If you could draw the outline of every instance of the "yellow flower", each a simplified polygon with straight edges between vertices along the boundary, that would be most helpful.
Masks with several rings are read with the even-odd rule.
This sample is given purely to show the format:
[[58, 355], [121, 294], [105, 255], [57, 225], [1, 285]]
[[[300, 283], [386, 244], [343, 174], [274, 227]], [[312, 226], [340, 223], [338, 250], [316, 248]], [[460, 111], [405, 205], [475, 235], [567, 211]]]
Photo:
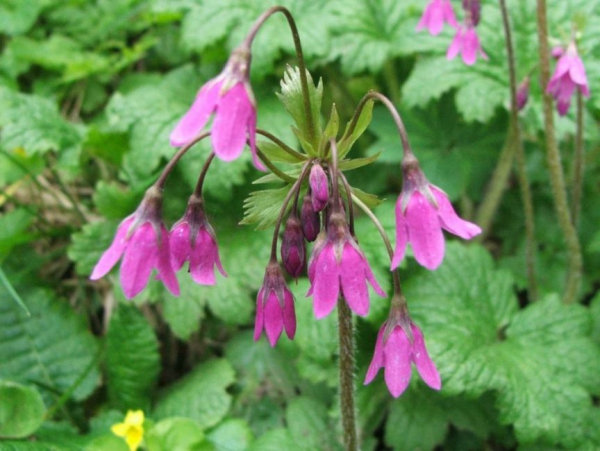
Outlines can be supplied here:
[[143, 426], [144, 418], [144, 414], [142, 410], [133, 411], [129, 410], [126, 415], [124, 422], [116, 424], [111, 427], [111, 431], [116, 435], [120, 437], [124, 437], [126, 442], [129, 447], [130, 451], [136, 451], [142, 441], [144, 432]]

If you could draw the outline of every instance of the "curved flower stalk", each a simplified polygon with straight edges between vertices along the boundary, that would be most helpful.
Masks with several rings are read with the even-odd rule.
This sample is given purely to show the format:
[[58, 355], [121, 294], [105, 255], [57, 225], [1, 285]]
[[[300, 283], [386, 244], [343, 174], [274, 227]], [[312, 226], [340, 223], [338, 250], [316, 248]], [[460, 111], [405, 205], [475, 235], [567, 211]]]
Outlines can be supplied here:
[[422, 16], [416, 28], [417, 31], [427, 28], [430, 34], [436, 36], [441, 32], [445, 23], [449, 24], [451, 27], [456, 28], [458, 27], [453, 8], [450, 0], [431, 0], [426, 7]]
[[590, 96], [589, 86], [584, 65], [578, 53], [575, 43], [571, 42], [564, 53], [559, 58], [554, 73], [550, 80], [546, 89], [546, 92], [552, 95], [557, 103], [557, 111], [562, 116], [566, 115], [570, 107], [572, 96], [577, 89], [586, 97]]
[[161, 220], [162, 195], [157, 187], [153, 186], [146, 193], [136, 212], [123, 220], [119, 226], [113, 242], [103, 254], [93, 270], [90, 279], [97, 280], [106, 275], [119, 260], [123, 258], [120, 269], [120, 281], [125, 295], [129, 300], [141, 292], [146, 286], [154, 268], [158, 273], [158, 277], [169, 291], [175, 296], [179, 295], [179, 285], [170, 261], [169, 234]]

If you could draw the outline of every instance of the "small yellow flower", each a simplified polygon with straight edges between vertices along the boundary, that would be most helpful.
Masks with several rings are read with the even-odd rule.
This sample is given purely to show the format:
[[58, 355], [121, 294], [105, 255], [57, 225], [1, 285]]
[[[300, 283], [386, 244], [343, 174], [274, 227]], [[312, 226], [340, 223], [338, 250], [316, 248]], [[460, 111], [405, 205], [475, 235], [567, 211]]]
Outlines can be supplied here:
[[131, 451], [136, 451], [143, 439], [144, 429], [143, 430], [144, 414], [142, 410], [133, 411], [129, 410], [126, 415], [124, 422], [116, 424], [111, 427], [111, 431], [116, 435], [124, 438]]

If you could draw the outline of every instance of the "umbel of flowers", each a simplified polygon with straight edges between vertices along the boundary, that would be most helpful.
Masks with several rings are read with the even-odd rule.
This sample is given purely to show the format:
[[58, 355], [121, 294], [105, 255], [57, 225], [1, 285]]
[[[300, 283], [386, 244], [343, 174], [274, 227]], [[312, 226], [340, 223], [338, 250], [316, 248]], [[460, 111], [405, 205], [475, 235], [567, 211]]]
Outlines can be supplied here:
[[[389, 317], [381, 327], [372, 361], [364, 383], [371, 383], [380, 368], [384, 368], [384, 379], [392, 395], [399, 397], [409, 384], [412, 362], [426, 384], [435, 389], [441, 389], [440, 376], [426, 349], [423, 333], [410, 317], [397, 270], [409, 243], [418, 263], [432, 271], [442, 264], [444, 253], [444, 230], [468, 240], [482, 231], [479, 227], [458, 217], [444, 191], [427, 180], [409, 143], [406, 131], [395, 106], [382, 94], [370, 92], [365, 95], [343, 134], [338, 137], [337, 114], [333, 110], [331, 122], [323, 129], [320, 122], [321, 86], [316, 87], [305, 67], [298, 32], [291, 14], [284, 7], [273, 7], [259, 17], [240, 46], [232, 52], [223, 72], [201, 87], [190, 108], [171, 132], [170, 143], [179, 148], [154, 185], [149, 188], [137, 210], [119, 225], [113, 242], [101, 257], [92, 274], [93, 280], [104, 277], [121, 258], [120, 280], [128, 300], [143, 290], [155, 269], [157, 278], [175, 295], [180, 295], [175, 273], [186, 265], [193, 280], [200, 285], [216, 284], [215, 268], [226, 277], [219, 255], [217, 236], [207, 217], [202, 193], [203, 183], [215, 156], [226, 162], [236, 160], [247, 144], [257, 169], [268, 170], [281, 179], [287, 192], [276, 216], [263, 218], [274, 225], [271, 251], [262, 286], [256, 281], [257, 291], [254, 339], [258, 341], [264, 332], [271, 346], [275, 346], [283, 331], [292, 340], [296, 330], [295, 301], [285, 276], [296, 278], [306, 272], [311, 285], [307, 295], [312, 297], [314, 314], [317, 320], [328, 316], [337, 306], [340, 319], [340, 342], [352, 342], [351, 328], [342, 328], [342, 324], [351, 324], [350, 311], [362, 317], [369, 314], [369, 285], [376, 294], [386, 297], [375, 277], [354, 232], [354, 207], [358, 206], [372, 218], [390, 255], [393, 284]], [[395, 251], [376, 217], [362, 200], [359, 191], [350, 186], [339, 164], [349, 153], [353, 144], [365, 129], [357, 124], [368, 122], [375, 101], [383, 102], [397, 125], [403, 152], [402, 172], [403, 186], [396, 205], [396, 238]], [[298, 151], [267, 132], [256, 128], [256, 103], [249, 80], [253, 40], [263, 23], [276, 12], [284, 13], [292, 30], [299, 64], [299, 69], [289, 68], [283, 79], [281, 99], [297, 124], [295, 130], [302, 148]], [[182, 218], [168, 231], [161, 217], [162, 196], [166, 181], [173, 168], [192, 146], [210, 136], [213, 152], [206, 160]], [[340, 383], [344, 429], [352, 442], [353, 414], [353, 370], [341, 363]], [[296, 162], [295, 177], [283, 172], [260, 149], [255, 134], [262, 134]], [[439, 15], [452, 25], [456, 25], [448, 0], [434, 0], [431, 7], [442, 8], [442, 12], [430, 11], [425, 24], [438, 31]], [[353, 362], [346, 354], [353, 352], [350, 347], [340, 347], [340, 362]], [[474, 10], [470, 12], [470, 26], [475, 27], [477, 20]], [[281, 246], [279, 242], [282, 224], [283, 230]]]

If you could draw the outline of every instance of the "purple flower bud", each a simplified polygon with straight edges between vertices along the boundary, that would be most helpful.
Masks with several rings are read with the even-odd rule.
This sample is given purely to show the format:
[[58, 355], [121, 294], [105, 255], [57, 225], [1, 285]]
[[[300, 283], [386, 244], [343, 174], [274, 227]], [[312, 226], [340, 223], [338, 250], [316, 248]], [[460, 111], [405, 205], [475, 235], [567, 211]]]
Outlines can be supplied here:
[[321, 211], [327, 206], [329, 194], [327, 176], [321, 165], [316, 164], [312, 166], [309, 177], [309, 181], [311, 189], [311, 197], [313, 208], [317, 213]]
[[462, 2], [463, 8], [466, 14], [465, 22], [469, 24], [470, 26], [475, 27], [477, 26], [480, 20], [480, 15], [481, 5], [480, 0], [463, 0]]
[[564, 50], [562, 46], [556, 46], [551, 50], [551, 54], [554, 59], [558, 59], [564, 54]]
[[294, 210], [288, 218], [283, 236], [281, 247], [281, 258], [285, 269], [293, 278], [298, 278], [303, 271], [306, 259], [305, 243], [300, 221], [297, 216]]
[[519, 85], [517, 91], [517, 107], [520, 112], [526, 105], [528, 100], [530, 79], [528, 75]]
[[315, 211], [312, 204], [311, 197], [309, 194], [306, 194], [303, 201], [301, 212], [301, 224], [303, 233], [306, 240], [310, 242], [314, 241], [319, 233], [320, 229], [320, 220], [319, 213]]

